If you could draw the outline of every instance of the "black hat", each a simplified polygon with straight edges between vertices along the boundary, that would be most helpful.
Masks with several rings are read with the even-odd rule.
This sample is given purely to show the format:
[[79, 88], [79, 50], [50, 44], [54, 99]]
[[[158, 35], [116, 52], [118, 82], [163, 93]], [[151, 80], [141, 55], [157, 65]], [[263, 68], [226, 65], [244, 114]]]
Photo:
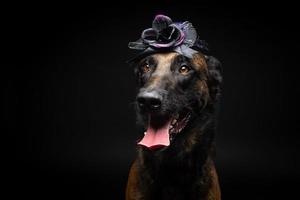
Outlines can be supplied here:
[[190, 58], [192, 58], [192, 55], [197, 52], [208, 53], [208, 49], [207, 44], [204, 40], [200, 40], [196, 31], [196, 30], [190, 22], [186, 21], [181, 23], [179, 22], [174, 22], [167, 16], [161, 15], [157, 15], [152, 23], [152, 28], [145, 29], [141, 34], [141, 38], [134, 42], [129, 42], [128, 46], [130, 49], [134, 49], [143, 51], [128, 62], [130, 62], [147, 55], [159, 52], [173, 51]]

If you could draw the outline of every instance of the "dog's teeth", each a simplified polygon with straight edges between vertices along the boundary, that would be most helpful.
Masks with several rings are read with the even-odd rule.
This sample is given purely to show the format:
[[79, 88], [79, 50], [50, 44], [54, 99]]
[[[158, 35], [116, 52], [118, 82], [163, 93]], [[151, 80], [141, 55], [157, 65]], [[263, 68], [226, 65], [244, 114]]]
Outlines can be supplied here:
[[177, 120], [175, 119], [173, 119], [171, 124], [174, 125], [176, 124]]
[[144, 132], [144, 135], [148, 134], [146, 133], [148, 132]]
[[175, 126], [177, 122], [177, 120], [175, 118], [172, 122], [172, 125]]
[[186, 118], [188, 121], [190, 119], [190, 115], [189, 114]]

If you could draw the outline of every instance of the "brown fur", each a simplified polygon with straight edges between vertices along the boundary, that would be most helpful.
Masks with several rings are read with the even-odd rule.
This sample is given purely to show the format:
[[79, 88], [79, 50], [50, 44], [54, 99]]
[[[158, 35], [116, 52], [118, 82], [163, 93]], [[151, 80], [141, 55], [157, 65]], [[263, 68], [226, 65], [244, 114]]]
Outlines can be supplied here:
[[[202, 172], [202, 177], [199, 181], [199, 185], [201, 185], [201, 193], [203, 194], [200, 199], [209, 200], [221, 200], [221, 194], [217, 174], [212, 158], [213, 147], [209, 147], [208, 153], [209, 154], [205, 156], [203, 166], [198, 170]], [[140, 200], [147, 199], [140, 189], [140, 185], [142, 180], [140, 175], [146, 173], [142, 170], [144, 170], [144, 160], [142, 154], [142, 150], [140, 149], [138, 150], [139, 155], [132, 165], [130, 171], [126, 191], [126, 200]], [[194, 55], [192, 61], [194, 68], [198, 71], [199, 79], [195, 85], [196, 89], [197, 90], [201, 91], [201, 98], [204, 103], [204, 109], [209, 101], [213, 101], [210, 95], [209, 86], [209, 70], [206, 61], [205, 57], [200, 53]], [[165, 53], [157, 54], [153, 55], [153, 58], [158, 61], [158, 64], [155, 71], [152, 76], [148, 82], [149, 86], [154, 88], [159, 86], [160, 82], [167, 78], [171, 72], [170, 68], [172, 62], [178, 54], [173, 52], [171, 53]], [[203, 139], [206, 135], [202, 131], [204, 130], [199, 130], [199, 126], [189, 131], [191, 132], [186, 135], [184, 142], [184, 153], [188, 154], [194, 151], [194, 148], [196, 148], [196, 144]], [[174, 84], [174, 81], [170, 80], [170, 84]]]
[[[207, 196], [205, 200], [221, 200], [221, 193], [218, 177], [213, 161], [210, 160], [212, 159], [208, 159], [205, 165], [206, 171], [205, 169], [206, 173], [205, 175], [208, 183], [208, 187]], [[142, 200], [143, 196], [142, 195], [138, 189], [139, 188], [138, 183], [139, 185], [138, 176], [138, 161], [134, 161], [134, 162], [131, 166], [128, 179], [126, 190], [126, 200]]]

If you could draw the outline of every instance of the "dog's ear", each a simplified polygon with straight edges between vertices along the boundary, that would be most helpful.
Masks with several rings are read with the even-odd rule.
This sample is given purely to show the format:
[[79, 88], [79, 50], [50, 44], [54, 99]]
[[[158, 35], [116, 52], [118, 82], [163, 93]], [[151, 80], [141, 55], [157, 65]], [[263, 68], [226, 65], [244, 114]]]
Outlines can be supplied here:
[[212, 56], [205, 56], [208, 69], [208, 84], [210, 96], [211, 97], [213, 101], [217, 100], [220, 95], [221, 86], [222, 80], [223, 82], [222, 73], [222, 66], [220, 61], [214, 57]]

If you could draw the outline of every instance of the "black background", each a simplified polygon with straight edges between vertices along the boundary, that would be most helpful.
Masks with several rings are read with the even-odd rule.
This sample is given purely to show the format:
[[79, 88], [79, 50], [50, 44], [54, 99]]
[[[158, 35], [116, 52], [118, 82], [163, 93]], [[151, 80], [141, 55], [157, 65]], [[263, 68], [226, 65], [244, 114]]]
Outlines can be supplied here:
[[123, 199], [129, 167], [135, 156], [135, 144], [140, 135], [136, 130], [133, 103], [135, 96], [135, 85], [133, 71], [125, 62], [135, 53], [127, 48], [127, 42], [137, 40], [142, 30], [151, 26], [151, 22], [156, 14], [167, 14], [175, 21], [191, 21], [197, 29], [200, 37], [209, 43], [212, 54], [223, 63], [224, 75], [223, 94], [218, 118], [217, 149], [216, 163], [224, 199], [287, 199], [296, 194], [300, 176], [298, 156], [299, 150], [298, 132], [295, 128], [299, 122], [296, 107], [299, 90], [296, 79], [297, 75], [296, 9], [287, 3], [263, 5], [259, 2], [222, 5], [202, 2], [192, 2], [154, 1], [146, 3], [142, 2], [133, 4], [97, 5], [70, 4], [66, 5], [50, 3], [38, 4], [10, 5], [2, 8], [6, 11], [2, 16], [4, 58], [2, 62], [4, 86], [4, 106], [5, 128], [2, 134], [9, 137], [3, 140], [4, 165], [5, 189], [11, 197], [29, 197], [33, 199]]

